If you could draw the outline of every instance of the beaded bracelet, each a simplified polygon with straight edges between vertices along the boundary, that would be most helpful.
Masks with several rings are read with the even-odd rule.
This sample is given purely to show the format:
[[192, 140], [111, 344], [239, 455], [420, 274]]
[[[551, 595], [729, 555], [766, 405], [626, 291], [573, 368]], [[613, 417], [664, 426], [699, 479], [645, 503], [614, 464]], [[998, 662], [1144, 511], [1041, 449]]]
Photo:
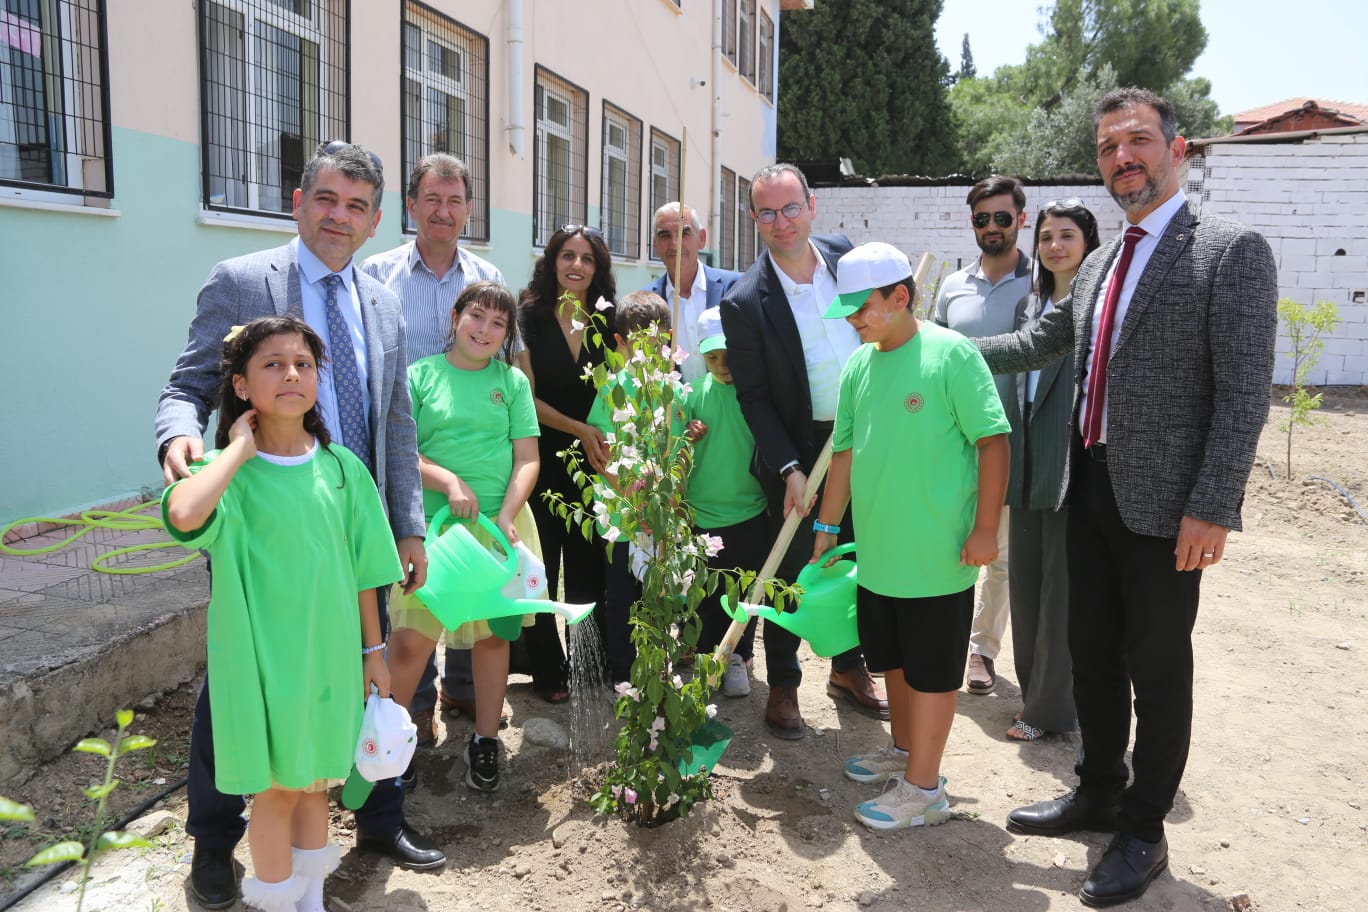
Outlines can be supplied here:
[[361, 654], [364, 656], [382, 651], [385, 647], [385, 643], [381, 643], [371, 646], [365, 647], [361, 650]]

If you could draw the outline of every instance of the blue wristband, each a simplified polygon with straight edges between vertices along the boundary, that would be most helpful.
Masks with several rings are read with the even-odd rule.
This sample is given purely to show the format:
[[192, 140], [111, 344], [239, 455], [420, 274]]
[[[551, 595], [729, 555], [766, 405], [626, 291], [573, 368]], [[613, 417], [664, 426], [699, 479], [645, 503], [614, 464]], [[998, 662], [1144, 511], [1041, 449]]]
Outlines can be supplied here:
[[361, 651], [362, 655], [364, 656], [376, 653], [382, 651], [385, 647], [384, 642], [373, 646], [363, 647]]
[[821, 532], [833, 535], [839, 535], [841, 531], [840, 525], [833, 525], [824, 523], [819, 520], [814, 520], [813, 525], [814, 532]]

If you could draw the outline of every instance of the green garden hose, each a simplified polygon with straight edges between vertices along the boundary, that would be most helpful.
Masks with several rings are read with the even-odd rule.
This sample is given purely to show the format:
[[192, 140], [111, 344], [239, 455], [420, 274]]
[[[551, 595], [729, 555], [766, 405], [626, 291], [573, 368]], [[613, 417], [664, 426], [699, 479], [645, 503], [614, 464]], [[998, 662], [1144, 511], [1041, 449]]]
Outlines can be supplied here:
[[[153, 500], [137, 504], [122, 511], [98, 510], [83, 511], [78, 517], [33, 517], [16, 520], [0, 529], [0, 552], [19, 557], [31, 556], [55, 552], [96, 529], [106, 529], [124, 532], [163, 528], [160, 518], [136, 514], [160, 502]], [[174, 541], [145, 543], [118, 549], [100, 555], [91, 562], [90, 569], [103, 573], [118, 575], [134, 575], [172, 569], [186, 564], [198, 557], [198, 552], [191, 552], [173, 561], [151, 566], [123, 567], [109, 565], [116, 559], [137, 552], [182, 547]], [[55, 525], [76, 527], [76, 531], [58, 543], [36, 548], [22, 549], [3, 543], [3, 536], [13, 529], [31, 523], [46, 523]]]

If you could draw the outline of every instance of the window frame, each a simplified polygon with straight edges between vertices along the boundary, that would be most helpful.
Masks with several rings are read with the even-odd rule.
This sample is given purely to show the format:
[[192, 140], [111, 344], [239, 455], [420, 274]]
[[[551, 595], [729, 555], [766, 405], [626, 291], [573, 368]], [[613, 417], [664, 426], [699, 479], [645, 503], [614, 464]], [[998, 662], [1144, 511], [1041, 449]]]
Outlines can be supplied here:
[[720, 166], [719, 214], [719, 235], [717, 239], [718, 261], [720, 268], [732, 270], [736, 270], [736, 233], [735, 212], [736, 174], [729, 168]]
[[[56, 29], [48, 31], [41, 19], [37, 25], [12, 13], [13, 21], [2, 23], [22, 33], [32, 34], [41, 46], [37, 55], [6, 42], [6, 46], [37, 59], [38, 67], [17, 66], [6, 59], [5, 68], [37, 75], [41, 90], [42, 110], [30, 106], [27, 110], [41, 113], [48, 179], [35, 180], [21, 176], [24, 146], [18, 134], [23, 125], [16, 116], [10, 122], [15, 134], [13, 146], [16, 177], [0, 177], [0, 185], [10, 189], [5, 197], [39, 203], [46, 201], [64, 205], [82, 205], [74, 196], [101, 202], [100, 207], [107, 207], [114, 194], [108, 27], [108, 6], [105, 0], [53, 0], [49, 7], [57, 11]], [[59, 88], [60, 109], [55, 111], [49, 100], [49, 88]], [[55, 44], [57, 61], [49, 61], [45, 52]], [[90, 93], [91, 77], [98, 78], [98, 92]], [[59, 169], [64, 178], [60, 184], [55, 180]], [[60, 145], [52, 142], [60, 129]], [[21, 110], [13, 104], [14, 115]], [[50, 125], [55, 118], [57, 130]]]
[[751, 181], [738, 176], [736, 199], [737, 241], [737, 262], [739, 271], [744, 271], [755, 261], [759, 247], [758, 232], [754, 221], [750, 216], [750, 197]]
[[[602, 102], [602, 126], [600, 216], [600, 226], [611, 254], [624, 259], [637, 260], [641, 258], [641, 202], [643, 122], [621, 107], [605, 99]], [[623, 129], [626, 145], [619, 157], [624, 166], [625, 185], [622, 213], [624, 220], [622, 227], [623, 243], [621, 249], [614, 246], [613, 233], [615, 225], [608, 215], [614, 210], [610, 204], [609, 159], [610, 149], [619, 148], [610, 144], [610, 127], [615, 125]]]
[[[560, 224], [586, 224], [588, 212], [588, 118], [589, 94], [587, 90], [538, 63], [534, 68], [533, 205], [533, 247], [542, 249]], [[563, 96], [568, 108], [568, 133], [557, 131], [566, 138], [570, 159], [570, 171], [566, 186], [569, 196], [566, 215], [559, 216], [544, 207], [542, 184], [545, 177], [542, 160], [544, 131], [541, 100], [549, 89]], [[579, 129], [578, 158], [582, 180], [575, 184], [575, 158], [577, 154], [575, 128], [578, 119]], [[576, 94], [581, 99], [580, 110], [576, 111]]]
[[[293, 207], [289, 200], [299, 183], [287, 188], [286, 156], [278, 141], [275, 158], [281, 180], [280, 186], [260, 181], [262, 151], [254, 137], [272, 132], [252, 109], [252, 102], [260, 96], [255, 79], [262, 73], [281, 74], [257, 64], [257, 43], [265, 39], [259, 28], [263, 25], [317, 46], [316, 94], [312, 100], [317, 122], [300, 126], [299, 176], [318, 143], [349, 138], [351, 119], [351, 0], [297, 0], [315, 11], [309, 18], [283, 8], [271, 0], [199, 0], [197, 14], [200, 105], [201, 205], [205, 210], [292, 221]], [[238, 61], [242, 85], [236, 89], [230, 82], [211, 83], [206, 75], [210, 70], [210, 12], [214, 7], [243, 17], [241, 55]], [[240, 155], [245, 177], [233, 179], [211, 172], [215, 146], [210, 141], [215, 118], [222, 118], [241, 141], [222, 145], [228, 156]], [[241, 117], [219, 113], [211, 103], [213, 90], [227, 90], [236, 95]], [[263, 208], [260, 198], [266, 190], [281, 193], [281, 209]], [[214, 201], [214, 181], [224, 181], [224, 202]], [[246, 198], [244, 203], [227, 202], [234, 189], [240, 189]], [[301, 91], [301, 114], [311, 110]], [[343, 59], [335, 63], [330, 57], [335, 52]], [[319, 135], [307, 135], [310, 125]], [[304, 24], [315, 26], [309, 35]]]
[[[466, 85], [456, 84], [465, 103], [464, 119], [468, 128], [462, 135], [460, 152], [450, 152], [462, 160], [468, 170], [470, 206], [467, 220], [460, 237], [464, 241], [488, 243], [491, 237], [489, 179], [490, 141], [489, 37], [419, 0], [404, 0], [400, 12], [400, 140], [402, 176], [398, 184], [401, 194], [406, 196], [408, 179], [418, 161], [429, 152], [444, 151], [433, 148], [423, 152], [420, 138], [411, 135], [411, 118], [408, 111], [410, 83], [416, 81], [420, 88], [418, 125], [424, 130], [438, 121], [427, 118], [430, 91], [443, 91], [442, 84], [451, 78], [435, 74], [430, 81], [414, 80], [408, 58], [407, 29], [417, 28], [421, 44], [418, 50], [422, 74], [427, 74], [429, 42], [459, 53], [464, 57], [461, 73]], [[405, 205], [402, 219], [404, 235], [416, 235]], [[429, 24], [441, 26], [445, 31], [439, 34]], [[452, 144], [448, 138], [446, 151], [450, 151]]]
[[[663, 130], [653, 126], [650, 132], [650, 142], [647, 147], [650, 187], [649, 207], [652, 214], [666, 203], [678, 200], [680, 172], [682, 165], [682, 142]], [[665, 161], [666, 199], [657, 199], [655, 183], [656, 173], [655, 152], [657, 140], [661, 140], [668, 157], [672, 153], [673, 158]], [[650, 247], [650, 261], [660, 262], [654, 251], [654, 243]]]
[[723, 18], [722, 39], [722, 51], [725, 59], [735, 67], [738, 65], [737, 48], [737, 18], [738, 14], [737, 5], [737, 0], [721, 0], [721, 14]]
[[757, 21], [757, 0], [738, 0], [738, 23], [737, 34], [738, 56], [737, 66], [740, 76], [753, 86], [756, 82], [756, 43]]
[[757, 65], [756, 88], [764, 99], [773, 103], [774, 99], [774, 24], [767, 11], [762, 8], [758, 10], [758, 25], [756, 29], [757, 50], [756, 55]]

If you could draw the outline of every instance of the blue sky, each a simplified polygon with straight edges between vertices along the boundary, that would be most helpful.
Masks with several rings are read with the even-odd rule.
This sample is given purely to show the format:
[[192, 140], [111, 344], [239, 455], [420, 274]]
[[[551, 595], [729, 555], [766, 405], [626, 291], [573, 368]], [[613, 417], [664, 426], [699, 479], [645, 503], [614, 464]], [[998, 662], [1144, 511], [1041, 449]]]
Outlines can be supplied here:
[[[1293, 4], [1269, 0], [1201, 0], [1201, 17], [1208, 33], [1208, 46], [1189, 74], [1212, 80], [1212, 96], [1226, 115], [1293, 97], [1307, 96], [1368, 104], [1368, 65], [1364, 59], [1368, 30], [1368, 4], [1360, 0], [1302, 0]], [[1022, 63], [1027, 45], [1040, 41], [1038, 8], [1049, 0], [1007, 0], [989, 5], [979, 0], [944, 0], [944, 10], [937, 26], [937, 44], [953, 69], [959, 65], [962, 36], [968, 31], [977, 71], [984, 76], [1000, 65]]]

